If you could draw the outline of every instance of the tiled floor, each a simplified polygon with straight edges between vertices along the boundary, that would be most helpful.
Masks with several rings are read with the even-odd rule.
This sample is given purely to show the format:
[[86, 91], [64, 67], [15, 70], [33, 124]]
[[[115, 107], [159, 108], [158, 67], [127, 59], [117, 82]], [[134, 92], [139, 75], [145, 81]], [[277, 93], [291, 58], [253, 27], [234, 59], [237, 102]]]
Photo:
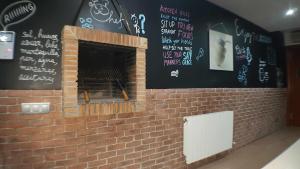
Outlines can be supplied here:
[[[291, 128], [285, 128], [272, 134], [254, 142], [233, 152], [221, 159], [217, 161], [201, 167], [197, 169], [259, 169], [263, 167], [287, 148], [296, 141], [300, 138], [300, 127], [293, 127]], [[299, 168], [300, 169], [300, 165]]]

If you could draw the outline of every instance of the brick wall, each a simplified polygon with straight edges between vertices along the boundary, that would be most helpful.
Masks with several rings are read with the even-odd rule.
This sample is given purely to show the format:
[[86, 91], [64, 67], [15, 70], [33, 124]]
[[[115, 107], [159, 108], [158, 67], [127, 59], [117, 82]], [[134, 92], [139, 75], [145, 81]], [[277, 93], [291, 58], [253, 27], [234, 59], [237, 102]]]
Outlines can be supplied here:
[[[0, 91], [0, 169], [11, 169], [18, 168], [23, 169], [32, 168], [36, 169], [51, 168], [59, 169], [86, 168], [95, 168], [108, 169], [112, 168], [129, 169], [141, 168], [146, 169], [180, 169], [189, 168], [185, 164], [182, 152], [183, 128], [182, 116], [227, 110], [234, 110], [234, 133], [235, 149], [272, 132], [285, 124], [286, 102], [287, 89], [168, 89], [164, 90], [146, 90], [146, 111], [137, 113], [127, 113], [116, 115], [96, 116], [90, 117], [64, 118], [61, 111], [62, 107], [62, 91], [34, 91], [30, 90], [20, 91]], [[51, 102], [51, 113], [42, 115], [24, 115], [20, 113], [20, 106], [21, 102]]]

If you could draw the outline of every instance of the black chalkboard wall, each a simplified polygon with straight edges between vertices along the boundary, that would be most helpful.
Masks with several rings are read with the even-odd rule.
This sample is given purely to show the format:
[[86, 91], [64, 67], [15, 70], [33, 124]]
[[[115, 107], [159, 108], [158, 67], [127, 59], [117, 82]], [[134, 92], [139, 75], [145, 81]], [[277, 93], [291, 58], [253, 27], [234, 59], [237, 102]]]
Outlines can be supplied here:
[[[285, 86], [284, 75], [284, 62], [277, 62], [284, 57], [278, 46], [281, 34], [272, 34], [233, 14], [208, 2], [193, 0], [188, 1], [174, 0], [158, 0], [154, 1], [140, 0], [65, 0], [61, 1], [57, 0], [37, 1], [32, 0], [37, 8], [34, 14], [27, 19], [15, 25], [9, 27], [8, 31], [16, 31], [15, 59], [11, 61], [0, 60], [0, 89], [59, 89], [61, 84], [60, 42], [60, 33], [64, 25], [75, 25], [91, 29], [102, 29], [115, 32], [130, 33], [148, 38], [147, 63], [147, 88], [183, 88], [238, 87], [272, 87]], [[32, 54], [32, 50], [37, 49], [41, 51], [49, 51], [56, 52], [59, 54], [47, 53], [43, 56]], [[0, 4], [1, 11], [14, 1], [6, 1]], [[23, 40], [34, 41], [39, 41], [40, 46], [29, 45]], [[210, 59], [210, 53], [216, 53], [221, 59]], [[38, 35], [40, 33], [49, 35], [50, 39]], [[219, 36], [209, 36], [210, 30]], [[46, 48], [47, 39], [52, 44]], [[33, 37], [26, 36], [32, 30]], [[59, 37], [56, 41], [52, 39], [55, 35]], [[229, 53], [232, 53], [232, 64], [230, 60]], [[213, 69], [209, 69], [211, 60]], [[224, 71], [214, 69], [230, 69]], [[214, 38], [218, 40], [213, 41], [209, 40]], [[222, 55], [226, 58], [222, 61]]]
[[[15, 21], [16, 24], [7, 27], [6, 31], [14, 31], [16, 35], [14, 60], [0, 60], [0, 89], [61, 89], [61, 46], [60, 37], [63, 26], [67, 24], [72, 24], [81, 4], [81, 0], [34, 0], [19, 2], [21, 1], [5, 0], [0, 1], [1, 20], [2, 26], [0, 26], [0, 30], [5, 29], [2, 27]], [[28, 16], [31, 12], [32, 16]]]

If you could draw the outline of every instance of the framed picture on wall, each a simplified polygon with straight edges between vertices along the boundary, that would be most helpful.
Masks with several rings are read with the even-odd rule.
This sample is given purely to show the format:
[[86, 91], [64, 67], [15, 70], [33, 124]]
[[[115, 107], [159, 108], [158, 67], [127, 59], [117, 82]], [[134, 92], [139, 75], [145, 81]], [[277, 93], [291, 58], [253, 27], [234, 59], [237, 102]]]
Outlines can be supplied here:
[[233, 40], [232, 36], [227, 34], [212, 30], [209, 30], [209, 42], [210, 62], [210, 69], [213, 70], [233, 71], [234, 70], [233, 65]]

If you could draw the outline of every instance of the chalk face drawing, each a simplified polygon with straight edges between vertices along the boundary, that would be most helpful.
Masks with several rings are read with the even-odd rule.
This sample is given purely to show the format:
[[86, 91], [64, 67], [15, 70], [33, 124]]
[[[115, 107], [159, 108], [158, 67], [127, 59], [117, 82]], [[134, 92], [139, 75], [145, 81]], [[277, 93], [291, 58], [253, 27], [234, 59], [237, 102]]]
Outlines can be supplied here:
[[19, 1], [12, 3], [5, 8], [1, 13], [0, 16], [0, 25], [2, 26], [4, 30], [7, 30], [8, 27], [19, 23], [25, 21], [25, 20], [30, 18], [34, 14], [36, 10], [36, 6], [35, 3], [32, 2], [27, 0], [22, 0], [24, 1]]
[[242, 65], [242, 66], [239, 71], [238, 74], [237, 78], [239, 82], [245, 86], [247, 86], [248, 82], [247, 78], [248, 68], [246, 65]]
[[80, 23], [82, 28], [94, 29], [94, 27], [92, 23], [92, 18], [87, 17], [89, 18], [84, 18], [80, 17], [79, 20]]
[[99, 22], [114, 24], [118, 25], [119, 27], [117, 28], [122, 29], [123, 27], [123, 21], [125, 20], [122, 13], [120, 13], [120, 15], [116, 17], [114, 17], [114, 12], [110, 7], [110, 1], [108, 0], [90, 0], [89, 3], [91, 17], [95, 20]]
[[23, 31], [20, 39], [20, 49], [21, 56], [19, 59], [19, 73], [18, 80], [23, 81], [39, 82], [39, 83], [47, 85], [48, 84], [53, 84], [55, 81], [55, 77], [57, 74], [56, 70], [60, 59], [59, 48], [58, 43], [59, 45], [59, 38], [57, 34], [51, 34], [47, 33], [41, 28], [37, 31], [31, 30]]
[[193, 26], [190, 21], [191, 15], [189, 11], [187, 11], [171, 7], [168, 7], [161, 5], [159, 11], [160, 9], [161, 26], [160, 24], [161, 36], [162, 53], [163, 61], [163, 65], [167, 67], [170, 66], [192, 66], [192, 55], [193, 33]]
[[132, 14], [131, 15], [131, 19], [133, 23], [133, 26], [135, 29], [136, 34], [141, 35], [139, 34], [144, 34], [146, 33], [145, 28], [145, 24], [146, 18], [144, 14], [138, 14], [140, 15]]
[[210, 69], [217, 70], [233, 71], [233, 47], [232, 36], [230, 35], [219, 32], [212, 30], [210, 30], [209, 32], [209, 36], [210, 56]]

